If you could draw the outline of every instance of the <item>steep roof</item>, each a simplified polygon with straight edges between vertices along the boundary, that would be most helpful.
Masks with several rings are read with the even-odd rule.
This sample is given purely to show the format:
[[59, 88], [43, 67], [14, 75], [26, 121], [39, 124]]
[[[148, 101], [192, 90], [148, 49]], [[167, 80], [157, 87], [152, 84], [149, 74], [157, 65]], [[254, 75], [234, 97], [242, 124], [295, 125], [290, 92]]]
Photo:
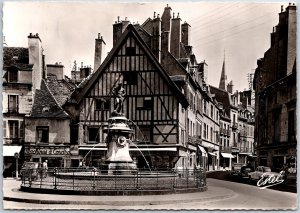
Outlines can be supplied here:
[[75, 85], [69, 84], [64, 79], [62, 80], [57, 80], [57, 79], [56, 75], [50, 74], [48, 74], [47, 79], [47, 85], [49, 90], [59, 105], [60, 106], [62, 106], [66, 101], [71, 94], [75, 88]]
[[62, 109], [50, 91], [45, 81], [46, 80], [42, 80], [40, 89], [36, 91], [34, 98], [34, 101], [31, 112], [29, 116], [29, 117], [34, 118], [48, 118], [65, 119], [69, 117], [67, 113]]
[[223, 107], [227, 113], [229, 112], [230, 104], [230, 100], [229, 93], [226, 91], [219, 88], [217, 88], [213, 86], [209, 85], [210, 92], [213, 94], [215, 94], [215, 97], [217, 101], [222, 103], [223, 105]]
[[29, 64], [29, 55], [28, 48], [18, 47], [3, 47], [3, 66], [10, 66], [13, 64]]
[[73, 93], [78, 104], [81, 100], [82, 100], [95, 83], [97, 80], [102, 74], [113, 59], [114, 55], [118, 52], [121, 47], [122, 43], [130, 36], [134, 37], [141, 48], [157, 68], [165, 79], [168, 84], [169, 84], [170, 88], [178, 98], [178, 99], [185, 107], [189, 105], [185, 97], [181, 92], [174, 82], [172, 81], [167, 73], [158, 61], [152, 52], [142, 39], [139, 34], [136, 30], [133, 25], [129, 24], [125, 30], [121, 37], [113, 48], [108, 55], [97, 71], [94, 72], [81, 89], [78, 94]]

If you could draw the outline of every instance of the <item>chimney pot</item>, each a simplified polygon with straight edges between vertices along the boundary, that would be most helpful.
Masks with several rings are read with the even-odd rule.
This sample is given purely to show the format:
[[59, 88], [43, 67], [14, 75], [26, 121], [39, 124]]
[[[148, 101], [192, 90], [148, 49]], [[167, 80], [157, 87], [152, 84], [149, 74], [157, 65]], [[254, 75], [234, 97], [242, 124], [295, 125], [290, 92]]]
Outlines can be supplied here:
[[283, 7], [285, 6], [281, 5], [281, 12], [283, 12]]
[[125, 17], [125, 21], [127, 21], [127, 17]]
[[99, 40], [101, 36], [100, 35], [102, 34], [98, 33], [98, 38]]
[[173, 20], [175, 17], [175, 12], [173, 12]]
[[289, 3], [289, 6], [291, 6], [291, 3]]
[[178, 11], [177, 18], [179, 18], [179, 13]]
[[160, 18], [160, 14], [157, 14], [157, 18]]
[[81, 62], [81, 67], [83, 67], [83, 62]]
[[39, 35], [40, 34], [36, 33], [36, 36], [39, 37]]
[[167, 6], [168, 8], [168, 3]]
[[154, 12], [154, 14], [153, 18], [156, 18], [156, 12]]
[[31, 32], [29, 36], [32, 36], [32, 34]]
[[120, 20], [120, 16], [118, 16], [117, 19], [118, 19], [117, 21], [119, 24]]

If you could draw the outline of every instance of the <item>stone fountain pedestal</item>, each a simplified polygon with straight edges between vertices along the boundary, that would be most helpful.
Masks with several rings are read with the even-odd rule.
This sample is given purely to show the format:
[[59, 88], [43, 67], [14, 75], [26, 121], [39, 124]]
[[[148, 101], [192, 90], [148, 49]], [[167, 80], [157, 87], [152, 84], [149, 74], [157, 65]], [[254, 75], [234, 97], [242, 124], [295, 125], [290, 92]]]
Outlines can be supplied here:
[[133, 161], [129, 153], [129, 141], [133, 134], [133, 130], [129, 127], [127, 118], [123, 116], [113, 116], [108, 119], [108, 126], [102, 131], [107, 134], [106, 138], [107, 148], [108, 148], [105, 161], [108, 169], [108, 174], [130, 174], [137, 169], [136, 165]]

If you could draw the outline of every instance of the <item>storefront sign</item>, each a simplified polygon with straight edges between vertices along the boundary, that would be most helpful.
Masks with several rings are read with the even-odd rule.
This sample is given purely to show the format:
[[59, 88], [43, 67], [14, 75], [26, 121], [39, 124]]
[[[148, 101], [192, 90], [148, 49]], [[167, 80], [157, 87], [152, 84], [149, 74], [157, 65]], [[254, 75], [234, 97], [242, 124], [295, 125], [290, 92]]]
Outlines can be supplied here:
[[25, 154], [28, 155], [69, 155], [70, 153], [69, 148], [54, 147], [40, 148], [41, 147], [34, 148], [30, 147], [25, 149]]

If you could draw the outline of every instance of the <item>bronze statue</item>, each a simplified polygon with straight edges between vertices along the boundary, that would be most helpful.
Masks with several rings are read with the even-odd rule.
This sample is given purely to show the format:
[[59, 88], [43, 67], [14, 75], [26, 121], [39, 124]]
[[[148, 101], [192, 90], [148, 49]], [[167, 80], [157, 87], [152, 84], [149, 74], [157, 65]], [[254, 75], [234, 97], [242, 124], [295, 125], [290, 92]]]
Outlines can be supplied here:
[[118, 85], [112, 88], [112, 93], [115, 97], [115, 101], [114, 110], [112, 113], [112, 115], [118, 116], [119, 115], [123, 115], [123, 104], [125, 92], [125, 90], [122, 86], [122, 83], [118, 83]]

